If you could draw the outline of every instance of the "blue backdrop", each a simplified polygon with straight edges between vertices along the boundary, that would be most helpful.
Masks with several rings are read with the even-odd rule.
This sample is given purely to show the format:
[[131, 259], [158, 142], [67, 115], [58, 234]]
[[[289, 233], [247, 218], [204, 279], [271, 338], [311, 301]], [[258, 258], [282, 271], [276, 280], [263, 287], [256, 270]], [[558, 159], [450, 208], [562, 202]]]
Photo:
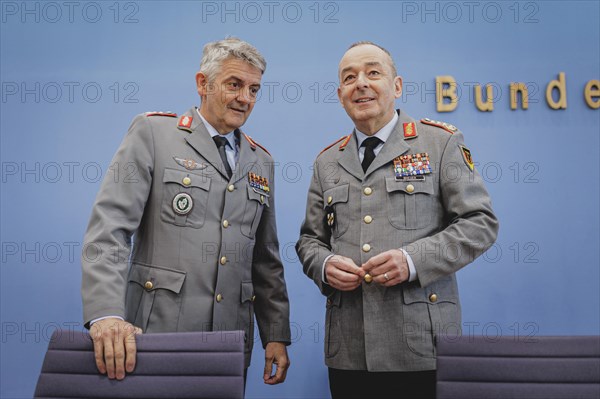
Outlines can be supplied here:
[[[584, 99], [585, 82], [600, 78], [600, 10], [599, 1], [501, 1], [445, 2], [423, 1], [221, 2], [165, 1], [83, 2], [1, 1], [1, 9], [1, 245], [1, 397], [31, 398], [51, 332], [57, 328], [82, 330], [79, 257], [82, 239], [100, 182], [134, 114], [156, 110], [182, 112], [199, 103], [194, 81], [204, 43], [233, 34], [256, 45], [269, 61], [261, 96], [244, 130], [269, 149], [279, 163], [277, 176], [279, 236], [291, 303], [293, 345], [289, 348], [292, 364], [286, 384], [269, 388], [262, 383], [262, 353], [257, 351], [249, 373], [247, 397], [328, 397], [326, 370], [323, 364], [324, 301], [314, 284], [304, 276], [293, 248], [303, 216], [312, 162], [322, 148], [352, 130], [352, 123], [336, 100], [337, 65], [346, 48], [357, 40], [372, 40], [391, 50], [405, 83], [405, 94], [396, 104], [415, 118], [431, 117], [460, 127], [491, 193], [501, 227], [498, 244], [459, 274], [465, 332], [493, 337], [501, 335], [600, 334], [599, 213], [599, 139], [600, 111], [587, 106]], [[458, 107], [451, 113], [436, 113], [435, 76], [452, 75], [457, 81], [460, 94]], [[562, 71], [566, 76], [567, 109], [553, 111], [545, 101], [546, 85]], [[472, 84], [494, 83], [496, 95], [493, 112], [479, 112], [474, 104]], [[529, 86], [529, 109], [510, 110], [509, 83], [522, 81]]]

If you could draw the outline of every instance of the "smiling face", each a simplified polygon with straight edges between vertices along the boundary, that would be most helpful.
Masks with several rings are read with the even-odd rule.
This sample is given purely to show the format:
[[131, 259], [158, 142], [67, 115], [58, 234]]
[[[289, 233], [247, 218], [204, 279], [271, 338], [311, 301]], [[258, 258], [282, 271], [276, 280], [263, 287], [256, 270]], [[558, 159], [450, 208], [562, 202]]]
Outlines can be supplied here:
[[374, 134], [389, 122], [393, 116], [395, 99], [400, 97], [402, 92], [402, 78], [394, 75], [391, 59], [384, 51], [374, 45], [364, 44], [349, 49], [345, 54], [339, 64], [339, 73], [340, 85], [338, 89], [339, 100], [349, 116], [360, 131], [368, 135]]
[[221, 67], [215, 77], [210, 82], [206, 75], [200, 72], [196, 74], [197, 88], [202, 100], [200, 112], [205, 119], [221, 134], [226, 134], [242, 126], [249, 116], [255, 104], [262, 76], [262, 72], [257, 68], [242, 60], [235, 58], [228, 58], [222, 62]]

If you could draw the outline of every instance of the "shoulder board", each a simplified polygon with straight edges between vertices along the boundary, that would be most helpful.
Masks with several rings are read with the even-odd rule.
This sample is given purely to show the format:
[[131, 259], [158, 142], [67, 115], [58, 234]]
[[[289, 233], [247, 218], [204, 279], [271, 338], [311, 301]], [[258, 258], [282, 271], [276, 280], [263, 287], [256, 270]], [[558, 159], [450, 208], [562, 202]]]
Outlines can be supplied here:
[[452, 134], [458, 131], [458, 128], [457, 128], [453, 125], [444, 122], [428, 119], [430, 118], [425, 118], [420, 120], [422, 123], [441, 128]]
[[177, 117], [177, 114], [172, 112], [150, 111], [152, 112], [147, 112], [144, 114], [148, 117], [153, 116], [160, 116]]
[[258, 146], [268, 154], [271, 155], [269, 151], [266, 148], [259, 144], [251, 138], [251, 137], [244, 133], [241, 134], [244, 136], [244, 137], [249, 143], [252, 149], [252, 150], [256, 150], [257, 145]]
[[336, 145], [338, 143], [347, 138], [347, 136], [344, 136], [342, 137], [336, 141], [324, 148], [318, 155], [321, 155], [322, 153]]

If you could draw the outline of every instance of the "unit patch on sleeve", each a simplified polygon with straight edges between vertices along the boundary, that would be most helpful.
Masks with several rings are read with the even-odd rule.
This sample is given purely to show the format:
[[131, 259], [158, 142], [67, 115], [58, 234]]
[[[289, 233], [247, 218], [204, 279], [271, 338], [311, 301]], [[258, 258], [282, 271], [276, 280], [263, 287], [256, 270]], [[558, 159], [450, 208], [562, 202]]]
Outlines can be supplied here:
[[474, 169], [474, 164], [470, 150], [466, 147], [461, 145], [459, 145], [464, 160], [467, 165], [472, 172]]

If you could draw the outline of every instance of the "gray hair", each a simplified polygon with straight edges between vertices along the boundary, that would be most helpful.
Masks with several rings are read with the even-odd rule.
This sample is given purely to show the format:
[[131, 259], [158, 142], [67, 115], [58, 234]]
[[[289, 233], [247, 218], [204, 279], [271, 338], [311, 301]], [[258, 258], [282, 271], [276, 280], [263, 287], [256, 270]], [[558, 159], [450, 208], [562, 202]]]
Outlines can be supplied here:
[[359, 41], [350, 45], [350, 47], [345, 51], [347, 51], [355, 47], [357, 47], [363, 45], [371, 45], [376, 47], [380, 49], [386, 53], [388, 55], [391, 68], [392, 68], [393, 76], [398, 76], [397, 69], [392, 56], [390, 52], [385, 48], [373, 42], [369, 41]]
[[231, 57], [239, 59], [259, 69], [263, 74], [266, 69], [266, 60], [254, 46], [246, 42], [234, 37], [228, 37], [223, 40], [208, 43], [204, 46], [202, 59], [200, 66], [200, 72], [207, 76], [208, 82], [212, 82], [224, 60]]

